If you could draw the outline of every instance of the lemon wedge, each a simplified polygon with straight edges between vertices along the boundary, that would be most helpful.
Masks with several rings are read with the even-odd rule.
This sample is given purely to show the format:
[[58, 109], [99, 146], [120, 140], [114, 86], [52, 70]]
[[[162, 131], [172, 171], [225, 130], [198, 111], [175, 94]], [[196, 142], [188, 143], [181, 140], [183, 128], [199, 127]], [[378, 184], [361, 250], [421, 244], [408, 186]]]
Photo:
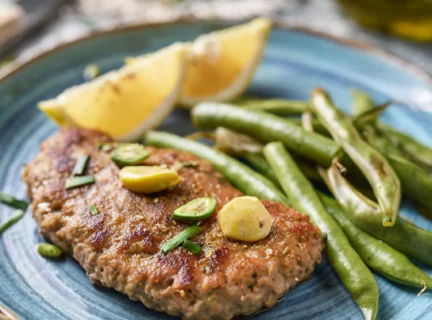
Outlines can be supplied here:
[[133, 192], [149, 194], [161, 191], [176, 186], [181, 181], [181, 177], [174, 171], [167, 168], [163, 168], [158, 166], [129, 166], [121, 169], [119, 175], [120, 180], [125, 188]]
[[109, 134], [118, 141], [133, 141], [138, 139], [147, 131], [159, 125], [170, 112], [178, 98], [181, 90], [185, 72], [185, 59], [187, 51], [185, 44], [173, 44], [173, 45], [151, 54], [141, 56], [135, 59], [133, 64], [129, 64], [115, 71], [110, 72], [90, 82], [68, 89], [54, 99], [40, 102], [39, 107], [51, 119], [61, 126], [73, 126], [99, 130]]
[[194, 41], [188, 54], [187, 73], [183, 86], [180, 101], [183, 106], [190, 107], [204, 100], [219, 101], [228, 101], [240, 95], [246, 90], [263, 55], [269, 32], [271, 28], [271, 21], [264, 18], [257, 18], [248, 23], [219, 31], [213, 32], [199, 37]]
[[270, 233], [273, 220], [270, 214], [258, 198], [247, 196], [235, 198], [225, 205], [218, 213], [218, 220], [223, 233], [227, 237], [238, 240], [250, 242], [257, 241], [266, 237]]

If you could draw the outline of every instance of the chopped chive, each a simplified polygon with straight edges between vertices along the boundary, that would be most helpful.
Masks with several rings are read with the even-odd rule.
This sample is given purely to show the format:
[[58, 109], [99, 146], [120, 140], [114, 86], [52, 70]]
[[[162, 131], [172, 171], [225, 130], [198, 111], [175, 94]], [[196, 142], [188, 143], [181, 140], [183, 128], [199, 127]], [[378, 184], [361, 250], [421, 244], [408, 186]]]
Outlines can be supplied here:
[[184, 242], [186, 240], [192, 237], [200, 232], [201, 230], [199, 227], [194, 225], [187, 228], [180, 233], [178, 234], [174, 237], [166, 242], [161, 246], [161, 250], [163, 254], [165, 254], [174, 249]]
[[10, 227], [17, 222], [24, 216], [25, 212], [26, 211], [19, 209], [21, 210], [17, 210], [16, 213], [2, 224], [0, 226], [0, 234], [2, 233]]
[[63, 253], [62, 249], [54, 245], [46, 243], [43, 243], [38, 245], [37, 251], [42, 257], [50, 259], [57, 259], [61, 257]]
[[205, 220], [211, 216], [212, 216], [215, 210], [216, 206], [216, 199], [207, 197], [202, 197], [193, 200], [178, 208], [174, 211], [172, 215], [173, 219], [188, 223], [192, 223]]
[[70, 189], [78, 187], [95, 183], [95, 181], [94, 176], [90, 175], [86, 175], [88, 176], [72, 177], [67, 178], [65, 185], [66, 190], [67, 189]]
[[88, 164], [89, 158], [90, 158], [89, 155], [83, 154], [85, 155], [81, 155], [79, 159], [77, 161], [74, 167], [72, 174], [75, 175], [79, 176], [84, 174]]
[[190, 252], [196, 255], [200, 254], [202, 250], [201, 246], [200, 246], [189, 240], [185, 240], [183, 243], [183, 247], [189, 251]]
[[10, 195], [6, 194], [7, 193], [0, 192], [0, 202], [13, 208], [23, 210], [25, 211], [27, 208], [29, 204], [25, 201], [23, 200], [19, 200]]
[[188, 168], [194, 168], [198, 167], [198, 164], [197, 163], [189, 162], [182, 162], [182, 166]]
[[92, 214], [92, 215], [96, 215], [100, 213], [99, 212], [96, 206], [97, 205], [92, 205], [91, 207], [90, 205], [90, 210]]
[[117, 145], [117, 143], [112, 143], [106, 142], [104, 143], [99, 143], [98, 148], [98, 150], [108, 151], [116, 147]]
[[135, 165], [141, 163], [145, 159], [151, 156], [144, 146], [140, 144], [135, 143], [133, 144], [123, 144], [116, 148], [111, 154], [112, 159], [117, 165], [122, 166]]

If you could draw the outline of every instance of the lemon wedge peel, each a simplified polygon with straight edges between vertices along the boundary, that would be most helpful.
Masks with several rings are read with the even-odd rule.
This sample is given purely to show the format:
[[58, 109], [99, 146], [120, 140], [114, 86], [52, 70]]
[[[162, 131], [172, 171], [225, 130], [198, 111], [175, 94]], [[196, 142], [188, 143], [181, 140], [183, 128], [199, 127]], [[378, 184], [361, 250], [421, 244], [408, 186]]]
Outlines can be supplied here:
[[[198, 37], [190, 47], [187, 66], [188, 72], [184, 81], [183, 89], [180, 98], [179, 103], [181, 107], [189, 108], [202, 101], [208, 100], [220, 102], [232, 100], [240, 95], [247, 89], [262, 58], [267, 40], [271, 27], [271, 20], [264, 18], [257, 18], [246, 24], [214, 32]], [[246, 53], [250, 55], [239, 73], [230, 76], [228, 83], [224, 83], [220, 78], [230, 68], [221, 68], [218, 64], [218, 57], [229, 61], [235, 54], [239, 55], [238, 44], [229, 49], [229, 54], [225, 54], [220, 42], [227, 41], [227, 43], [232, 42], [242, 41], [242, 38], [252, 39], [256, 42], [251, 45], [252, 54]], [[194, 88], [203, 84], [212, 82], [218, 80], [220, 85], [218, 90], [214, 92], [206, 92], [202, 94], [197, 94]], [[200, 74], [199, 66], [195, 66], [200, 59], [204, 65], [210, 65], [210, 71], [213, 63], [215, 74], [213, 80], [211, 74]], [[253, 41], [243, 40], [249, 42]]]
[[157, 52], [141, 56], [135, 59], [134, 63], [110, 72], [91, 81], [68, 89], [56, 98], [39, 103], [39, 108], [56, 123], [62, 126], [72, 126], [99, 130], [108, 133], [118, 141], [136, 141], [147, 131], [159, 125], [172, 110], [180, 94], [185, 73], [185, 62], [187, 51], [186, 46], [181, 43], [176, 43]]

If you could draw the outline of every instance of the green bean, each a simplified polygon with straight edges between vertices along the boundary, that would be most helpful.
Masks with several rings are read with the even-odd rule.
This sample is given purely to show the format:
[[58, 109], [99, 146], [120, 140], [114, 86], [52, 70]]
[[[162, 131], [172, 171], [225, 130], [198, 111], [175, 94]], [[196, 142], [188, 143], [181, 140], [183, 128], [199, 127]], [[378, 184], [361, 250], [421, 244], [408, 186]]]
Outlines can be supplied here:
[[273, 98], [271, 99], [246, 99], [233, 103], [249, 110], [263, 111], [266, 112], [281, 116], [288, 116], [297, 115], [301, 114], [305, 110], [310, 107], [309, 101], [293, 100]]
[[309, 181], [304, 176], [301, 172], [293, 159], [284, 148], [283, 144], [279, 142], [275, 142], [267, 145], [264, 149], [264, 154], [271, 167], [279, 179], [284, 191], [290, 198], [296, 209], [304, 213], [308, 213], [314, 223], [320, 228], [321, 232], [327, 234], [327, 242], [326, 251], [331, 264], [350, 293], [364, 314], [365, 319], [375, 319], [378, 311], [378, 304], [379, 296], [378, 287], [373, 275], [354, 250], [343, 232], [335, 220], [327, 213]]
[[37, 252], [43, 257], [49, 259], [56, 259], [60, 258], [63, 254], [63, 250], [58, 247], [54, 245], [46, 243], [41, 243], [43, 244], [39, 244], [37, 248]]
[[230, 155], [236, 156], [240, 156], [245, 153], [257, 153], [262, 152], [264, 145], [260, 142], [246, 135], [242, 134], [236, 132], [222, 127], [218, 127], [215, 131], [213, 135], [213, 139], [208, 139], [215, 142], [215, 147], [219, 150]]
[[402, 185], [403, 192], [409, 197], [419, 204], [432, 211], [432, 176], [428, 174], [428, 171], [409, 160], [394, 154], [388, 154], [387, 159], [395, 171], [398, 175]]
[[402, 284], [417, 287], [423, 287], [432, 288], [432, 278], [427, 274], [415, 265], [404, 255], [390, 246], [363, 231], [348, 218], [345, 215], [335, 200], [320, 193], [320, 198], [326, 209], [337, 221], [345, 233], [354, 249], [367, 265], [374, 271], [385, 277], [391, 281]]
[[0, 226], [0, 234], [1, 234], [17, 222], [24, 216], [25, 212], [24, 210], [18, 209], [13, 216], [8, 219], [2, 224]]
[[421, 229], [400, 219], [396, 222], [392, 228], [388, 228], [381, 225], [379, 215], [380, 209], [377, 203], [367, 198], [353, 187], [333, 165], [327, 170], [328, 181], [328, 185], [339, 204], [347, 216], [356, 224], [365, 231], [377, 238], [385, 242], [399, 251], [407, 255], [422, 261], [428, 265], [432, 265], [432, 232]]
[[264, 176], [271, 180], [276, 186], [280, 186], [278, 178], [276, 176], [268, 164], [262, 153], [258, 154], [259, 153], [245, 153], [242, 158], [246, 160], [246, 162], [250, 164], [254, 169]]
[[[314, 118], [312, 119], [313, 131], [325, 136], [330, 136], [329, 132], [327, 130], [318, 119]], [[288, 120], [293, 123], [299, 126], [301, 126], [301, 119], [295, 118], [290, 118], [286, 120]]]
[[272, 200], [288, 205], [290, 203], [287, 197], [267, 178], [259, 174], [244, 164], [230, 157], [219, 151], [215, 150], [200, 143], [193, 141], [165, 132], [149, 131], [145, 138], [146, 144], [159, 147], [166, 147], [188, 152], [192, 153], [199, 157], [212, 163], [219, 172], [223, 175], [236, 187], [245, 194], [258, 197], [258, 198]]
[[393, 226], [397, 219], [401, 196], [399, 179], [384, 157], [366, 142], [362, 139], [351, 121], [345, 114], [334, 107], [328, 95], [322, 89], [315, 89], [312, 94], [312, 104], [315, 112], [320, 120], [330, 132], [336, 142], [341, 145], [344, 150], [363, 173], [370, 184], [375, 194], [381, 209], [382, 219], [383, 226]]
[[370, 96], [370, 95], [365, 92], [362, 91], [357, 89], [352, 89], [351, 92], [353, 103], [353, 113], [352, 113], [354, 117], [359, 116], [375, 108], [375, 103]]
[[[385, 135], [391, 142], [413, 161], [429, 170], [432, 170], [432, 148], [426, 146], [420, 143], [408, 135], [402, 133], [383, 123], [379, 123], [375, 122], [381, 134]], [[360, 117], [367, 112], [377, 110], [374, 106], [375, 104], [371, 97], [366, 93], [359, 90], [353, 90], [352, 94], [354, 103], [353, 114]], [[363, 119], [362, 123], [368, 119]], [[386, 105], [384, 105], [384, 110]]]
[[27, 210], [28, 204], [29, 203], [23, 200], [19, 200], [12, 196], [2, 192], [0, 192], [0, 203], [2, 203], [12, 208], [23, 210]]
[[224, 104], [208, 102], [209, 103], [201, 103], [192, 110], [192, 117], [194, 124], [198, 127], [208, 129], [214, 129], [220, 126], [242, 133], [246, 134], [259, 140], [268, 142], [275, 141], [281, 141], [291, 150], [298, 154], [311, 159], [319, 163], [324, 166], [329, 166], [333, 157], [342, 155], [340, 147], [330, 139], [318, 134], [307, 132], [300, 127], [291, 122], [276, 116], [262, 112], [252, 111]]
[[373, 128], [365, 128], [366, 132], [364, 134], [368, 142], [380, 152], [385, 155], [388, 161], [400, 179], [403, 193], [417, 203], [426, 208], [432, 210], [432, 177], [427, 170], [408, 159], [404, 157], [401, 151], [388, 140], [384, 137], [377, 135]]
[[432, 170], [432, 148], [426, 146], [409, 136], [394, 129], [387, 125], [380, 123], [378, 127], [381, 133], [391, 140], [395, 145], [413, 161], [426, 168], [429, 170]]

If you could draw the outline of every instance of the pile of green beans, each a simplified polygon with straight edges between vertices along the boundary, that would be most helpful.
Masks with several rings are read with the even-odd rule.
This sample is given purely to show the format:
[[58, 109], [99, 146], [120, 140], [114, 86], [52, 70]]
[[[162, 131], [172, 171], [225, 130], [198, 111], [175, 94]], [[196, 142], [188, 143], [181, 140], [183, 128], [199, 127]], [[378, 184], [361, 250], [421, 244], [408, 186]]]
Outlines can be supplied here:
[[286, 196], [282, 193], [278, 187], [267, 178], [259, 174], [244, 164], [228, 156], [221, 152], [204, 145], [204, 144], [193, 141], [165, 132], [149, 131], [145, 137], [145, 144], [153, 146], [170, 148], [182, 151], [186, 151], [208, 161], [214, 165], [217, 171], [223, 175], [236, 187], [241, 191], [246, 194], [260, 198], [276, 201], [288, 205], [291, 203]]
[[390, 228], [382, 226], [379, 222], [380, 210], [379, 206], [374, 202], [367, 198], [352, 186], [343, 176], [339, 171], [336, 166], [331, 166], [328, 170], [326, 180], [330, 189], [346, 215], [361, 228], [377, 238], [385, 242], [401, 252], [419, 260], [429, 265], [432, 265], [432, 232], [421, 229], [400, 219]]
[[320, 120], [331, 134], [334, 139], [344, 150], [361, 171], [369, 182], [379, 203], [383, 217], [382, 222], [384, 226], [393, 226], [397, 219], [401, 196], [400, 184], [399, 179], [393, 169], [383, 156], [360, 137], [360, 135], [351, 120], [341, 111], [335, 107], [327, 93], [320, 89], [314, 89], [312, 93], [312, 106], [314, 111]]
[[432, 289], [432, 278], [427, 274], [415, 265], [404, 255], [389, 245], [381, 241], [365, 232], [351, 221], [345, 214], [339, 206], [337, 201], [323, 194], [318, 194], [326, 209], [337, 221], [344, 231], [354, 249], [368, 266], [374, 271], [385, 277], [391, 281], [406, 285], [417, 287], [426, 287]]
[[411, 137], [392, 128], [384, 124], [380, 123], [378, 127], [381, 133], [383, 134], [390, 140], [408, 156], [411, 160], [415, 162], [419, 165], [424, 167], [430, 171], [432, 171], [432, 149], [420, 143], [416, 140]]
[[332, 140], [319, 134], [307, 132], [297, 125], [284, 119], [268, 113], [248, 110], [230, 105], [210, 102], [198, 104], [192, 111], [192, 119], [194, 123], [198, 128], [207, 129], [215, 129], [218, 127], [223, 127], [251, 136], [258, 140], [266, 142], [279, 141], [283, 142], [289, 149], [298, 154], [314, 161], [324, 166], [329, 166], [333, 158], [337, 156], [342, 157], [341, 148]]
[[296, 209], [309, 215], [314, 223], [320, 228], [323, 233], [327, 234], [327, 242], [326, 251], [330, 262], [355, 301], [362, 311], [365, 319], [375, 319], [378, 311], [378, 307], [379, 295], [378, 286], [372, 274], [355, 251], [354, 251], [344, 233], [336, 222], [325, 210], [312, 185], [301, 172], [294, 160], [285, 149], [282, 143], [278, 142], [267, 144], [264, 150], [264, 155], [278, 178], [281, 185], [286, 194], [290, 197], [291, 201]]

